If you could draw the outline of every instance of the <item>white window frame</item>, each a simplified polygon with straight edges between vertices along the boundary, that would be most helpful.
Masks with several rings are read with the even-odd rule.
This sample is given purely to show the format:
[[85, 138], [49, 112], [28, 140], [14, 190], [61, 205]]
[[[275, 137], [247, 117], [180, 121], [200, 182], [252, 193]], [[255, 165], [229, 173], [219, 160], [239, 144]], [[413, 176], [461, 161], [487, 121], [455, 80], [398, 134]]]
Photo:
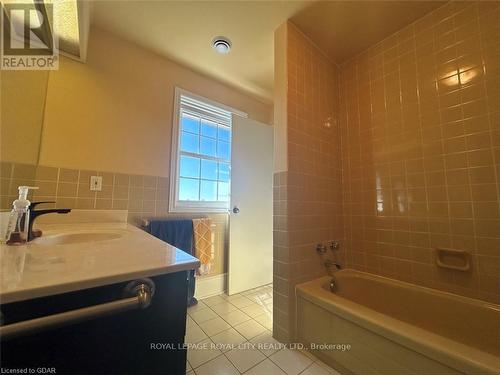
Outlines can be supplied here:
[[[180, 174], [180, 165], [179, 161], [180, 155], [180, 103], [181, 95], [215, 106], [239, 116], [246, 118], [249, 116], [244, 112], [240, 111], [228, 106], [206, 98], [175, 86], [174, 101], [174, 105], [172, 129], [171, 164], [169, 204], [169, 212], [177, 213], [186, 212], [198, 213], [223, 212], [227, 213], [229, 208], [229, 202], [220, 203], [216, 202], [192, 201], [178, 201]], [[231, 156], [233, 150], [231, 148]]]

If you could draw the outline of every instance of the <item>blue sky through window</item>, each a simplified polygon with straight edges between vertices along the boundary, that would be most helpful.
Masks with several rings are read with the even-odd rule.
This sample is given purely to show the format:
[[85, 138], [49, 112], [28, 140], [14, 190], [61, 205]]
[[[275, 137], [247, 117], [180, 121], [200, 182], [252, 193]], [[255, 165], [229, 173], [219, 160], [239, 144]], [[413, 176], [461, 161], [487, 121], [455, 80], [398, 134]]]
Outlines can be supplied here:
[[230, 189], [231, 127], [190, 114], [182, 113], [180, 120], [180, 143], [178, 201], [215, 202], [229, 202]]

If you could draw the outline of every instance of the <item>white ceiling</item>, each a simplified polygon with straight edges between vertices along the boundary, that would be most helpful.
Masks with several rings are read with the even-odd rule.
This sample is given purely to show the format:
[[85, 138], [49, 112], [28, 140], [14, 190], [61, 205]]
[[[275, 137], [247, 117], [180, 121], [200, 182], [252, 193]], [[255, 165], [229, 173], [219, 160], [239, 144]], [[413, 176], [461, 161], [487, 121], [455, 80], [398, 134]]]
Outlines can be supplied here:
[[[272, 101], [273, 90], [274, 30], [306, 5], [307, 1], [136, 1], [96, 1], [93, 6], [92, 22], [96, 26], [126, 39], [195, 70], [248, 92], [268, 102]], [[211, 47], [212, 38], [220, 35], [228, 37], [233, 46], [229, 55], [218, 55]]]
[[[334, 61], [339, 63], [377, 42], [443, 3], [435, 1], [226, 1], [158, 1], [101, 0], [93, 3], [92, 23], [96, 26], [202, 73], [245, 91], [268, 102], [272, 102], [274, 79], [274, 30], [289, 18], [324, 51]], [[219, 55], [211, 47], [212, 38], [220, 35], [228, 37], [232, 42], [233, 46], [229, 55]]]

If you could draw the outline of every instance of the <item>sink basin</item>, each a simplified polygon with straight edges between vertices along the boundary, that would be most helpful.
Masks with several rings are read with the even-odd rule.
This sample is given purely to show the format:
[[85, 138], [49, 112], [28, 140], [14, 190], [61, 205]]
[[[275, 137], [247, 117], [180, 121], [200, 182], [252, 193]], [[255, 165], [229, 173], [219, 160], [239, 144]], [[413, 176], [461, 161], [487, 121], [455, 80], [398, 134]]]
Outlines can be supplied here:
[[108, 241], [116, 239], [123, 237], [123, 233], [116, 231], [100, 231], [92, 232], [78, 232], [66, 233], [44, 236], [33, 241], [35, 243], [41, 245], [64, 245], [84, 243], [98, 242], [103, 241]]

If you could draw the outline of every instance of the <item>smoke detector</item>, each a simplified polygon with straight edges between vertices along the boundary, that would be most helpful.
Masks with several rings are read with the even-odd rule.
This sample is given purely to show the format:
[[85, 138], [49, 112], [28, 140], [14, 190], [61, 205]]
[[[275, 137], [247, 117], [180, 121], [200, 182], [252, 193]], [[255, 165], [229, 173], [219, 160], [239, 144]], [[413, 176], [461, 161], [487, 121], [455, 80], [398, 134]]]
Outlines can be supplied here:
[[231, 43], [229, 39], [225, 37], [221, 36], [219, 36], [214, 38], [212, 42], [212, 46], [218, 53], [223, 54], [228, 54], [231, 48]]

